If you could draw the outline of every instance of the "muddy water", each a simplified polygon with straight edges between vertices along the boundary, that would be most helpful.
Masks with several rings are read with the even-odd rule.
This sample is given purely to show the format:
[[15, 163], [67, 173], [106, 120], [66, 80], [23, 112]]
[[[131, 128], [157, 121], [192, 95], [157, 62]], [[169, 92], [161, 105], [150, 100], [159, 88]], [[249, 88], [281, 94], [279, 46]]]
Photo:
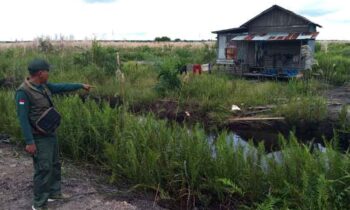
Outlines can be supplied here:
[[[258, 156], [258, 152], [257, 148], [253, 145], [250, 144], [245, 140], [241, 137], [235, 133], [229, 133], [226, 137], [226, 141], [228, 145], [232, 145], [232, 149], [234, 150], [241, 151], [244, 157], [252, 156], [257, 162], [257, 164], [259, 159]], [[268, 164], [268, 160], [273, 160], [278, 164], [282, 164], [283, 162], [284, 155], [283, 150], [277, 150], [275, 151], [271, 151], [266, 154], [267, 155], [262, 155], [260, 165], [265, 172], [268, 171], [269, 167]], [[216, 136], [214, 135], [208, 135], [208, 140], [211, 146], [213, 158], [214, 157], [215, 159], [216, 155], [215, 142]], [[326, 152], [327, 150], [322, 144], [318, 143], [313, 143], [312, 147], [312, 151], [315, 151]]]
[[[336, 122], [328, 120], [324, 120], [326, 121], [315, 123], [311, 123], [301, 122], [297, 124], [293, 124], [283, 123], [275, 127], [271, 127], [271, 125], [261, 125], [257, 127], [256, 125], [250, 127], [246, 125], [246, 128], [236, 127], [231, 125], [227, 127], [232, 133], [234, 137], [232, 138], [247, 141], [252, 140], [256, 145], [261, 142], [263, 142], [265, 146], [267, 152], [272, 152], [280, 150], [278, 142], [280, 137], [283, 136], [286, 140], [293, 133], [301, 143], [309, 143], [311, 142], [315, 144], [324, 145], [324, 141], [330, 141], [334, 136], [334, 131], [337, 127]], [[350, 132], [341, 132], [337, 131], [339, 149], [344, 152], [350, 149]]]

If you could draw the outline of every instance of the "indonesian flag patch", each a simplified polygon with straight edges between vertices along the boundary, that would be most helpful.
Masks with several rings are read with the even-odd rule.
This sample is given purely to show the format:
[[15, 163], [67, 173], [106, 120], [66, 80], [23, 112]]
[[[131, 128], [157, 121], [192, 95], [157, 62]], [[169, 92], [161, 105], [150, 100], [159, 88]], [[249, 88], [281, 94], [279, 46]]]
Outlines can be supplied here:
[[20, 99], [19, 102], [20, 105], [24, 105], [25, 104], [25, 100], [24, 99]]

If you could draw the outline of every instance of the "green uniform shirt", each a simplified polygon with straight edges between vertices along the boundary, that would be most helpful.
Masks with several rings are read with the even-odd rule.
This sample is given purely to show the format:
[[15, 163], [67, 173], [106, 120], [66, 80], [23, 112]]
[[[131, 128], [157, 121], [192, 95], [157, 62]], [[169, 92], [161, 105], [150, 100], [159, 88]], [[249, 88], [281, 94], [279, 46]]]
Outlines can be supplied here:
[[[26, 144], [33, 144], [34, 140], [32, 132], [32, 126], [30, 125], [28, 113], [31, 105], [28, 98], [26, 94], [23, 90], [17, 90], [15, 99], [16, 101], [17, 115], [20, 122], [21, 129], [25, 139]], [[48, 83], [47, 86], [53, 95], [54, 94], [77, 90], [83, 88], [83, 84], [73, 83]], [[33, 85], [40, 90], [43, 90], [43, 86], [41, 85]]]

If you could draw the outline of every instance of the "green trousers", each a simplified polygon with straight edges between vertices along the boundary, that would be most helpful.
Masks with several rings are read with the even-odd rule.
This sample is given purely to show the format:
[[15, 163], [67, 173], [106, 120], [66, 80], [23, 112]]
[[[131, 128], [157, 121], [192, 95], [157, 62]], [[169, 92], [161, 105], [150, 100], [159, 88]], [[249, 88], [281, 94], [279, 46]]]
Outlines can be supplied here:
[[52, 136], [48, 137], [35, 137], [34, 140], [36, 145], [37, 151], [36, 155], [33, 156], [34, 168], [35, 172], [34, 173], [33, 181], [34, 185], [34, 198], [33, 203], [34, 207], [41, 207], [46, 205], [48, 198], [51, 196], [57, 195], [61, 193], [61, 165], [59, 159], [59, 153], [58, 144], [56, 136]]

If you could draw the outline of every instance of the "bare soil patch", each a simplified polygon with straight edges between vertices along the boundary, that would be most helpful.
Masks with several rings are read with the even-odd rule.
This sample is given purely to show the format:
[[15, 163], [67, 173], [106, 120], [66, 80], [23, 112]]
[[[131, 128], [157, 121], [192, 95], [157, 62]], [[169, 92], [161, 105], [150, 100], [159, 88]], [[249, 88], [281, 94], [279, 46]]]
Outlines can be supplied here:
[[[57, 201], [49, 203], [49, 208], [58, 210], [72, 209], [76, 210], [85, 209], [98, 209], [102, 210], [111, 209], [122, 209], [128, 210], [141, 209], [158, 210], [163, 209], [153, 201], [154, 196], [147, 193], [139, 193], [129, 192], [128, 190], [106, 184], [106, 175], [100, 174], [97, 171], [85, 166], [78, 166], [65, 160], [62, 165], [62, 188], [64, 193], [71, 197], [65, 201]], [[31, 209], [32, 193], [32, 187], [33, 165], [31, 157], [23, 151], [20, 147], [7, 143], [6, 136], [2, 135], [0, 138], [0, 209], [8, 210], [27, 209]]]

